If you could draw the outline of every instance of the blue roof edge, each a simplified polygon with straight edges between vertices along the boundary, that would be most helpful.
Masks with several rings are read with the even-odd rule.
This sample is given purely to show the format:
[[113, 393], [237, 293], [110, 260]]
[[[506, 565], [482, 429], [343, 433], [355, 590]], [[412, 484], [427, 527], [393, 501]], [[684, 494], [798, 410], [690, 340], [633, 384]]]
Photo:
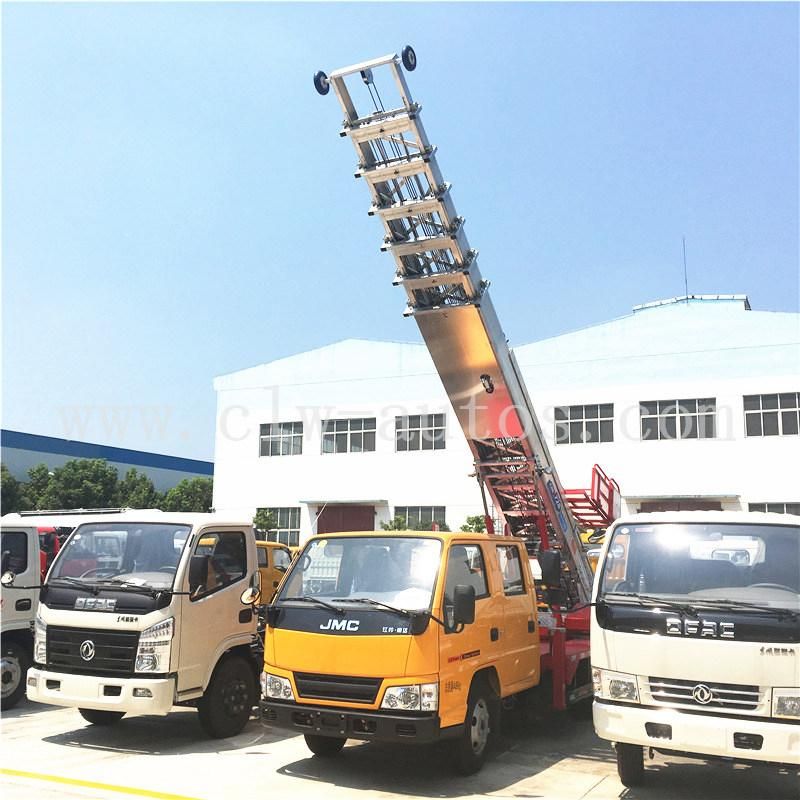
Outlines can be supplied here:
[[79, 441], [3, 429], [0, 432], [0, 444], [3, 448], [22, 449], [71, 456], [75, 458], [96, 458], [138, 466], [194, 473], [211, 477], [214, 473], [214, 464], [211, 462]]

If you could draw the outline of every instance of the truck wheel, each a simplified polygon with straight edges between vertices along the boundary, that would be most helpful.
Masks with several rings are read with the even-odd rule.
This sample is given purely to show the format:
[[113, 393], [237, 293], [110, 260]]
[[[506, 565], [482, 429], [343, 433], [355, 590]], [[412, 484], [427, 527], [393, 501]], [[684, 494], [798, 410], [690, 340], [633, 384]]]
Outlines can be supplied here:
[[469, 694], [464, 729], [461, 735], [454, 743], [455, 767], [461, 775], [470, 775], [479, 771], [485, 762], [488, 751], [493, 742], [499, 716], [499, 700], [486, 681], [479, 679], [473, 683]]
[[88, 722], [94, 725], [103, 726], [109, 726], [119, 721], [124, 716], [126, 712], [122, 712], [79, 708], [78, 710], [82, 717]]
[[639, 785], [643, 782], [644, 776], [644, 765], [643, 748], [640, 746], [622, 743], [616, 743], [616, 754], [618, 774], [621, 781], [626, 787], [634, 787]]
[[31, 664], [31, 659], [26, 649], [19, 642], [11, 641], [2, 645], [2, 654], [0, 700], [0, 709], [5, 710], [10, 709], [16, 705], [24, 694], [25, 690], [27, 671]]
[[346, 743], [346, 738], [331, 737], [307, 734], [304, 737], [307, 745], [314, 755], [321, 757], [332, 757], [340, 753]]
[[225, 659], [217, 666], [204, 695], [198, 702], [198, 712], [201, 725], [210, 738], [226, 738], [240, 733], [248, 722], [256, 697], [255, 678], [251, 666], [244, 658], [232, 656]]

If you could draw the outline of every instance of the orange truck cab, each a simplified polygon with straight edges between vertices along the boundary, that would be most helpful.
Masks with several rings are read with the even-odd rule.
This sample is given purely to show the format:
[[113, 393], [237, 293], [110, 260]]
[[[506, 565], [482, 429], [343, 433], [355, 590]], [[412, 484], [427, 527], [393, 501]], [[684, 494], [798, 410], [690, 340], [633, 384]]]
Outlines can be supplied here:
[[292, 554], [287, 546], [277, 542], [257, 540], [256, 545], [259, 571], [261, 575], [261, 587], [263, 602], [269, 602], [292, 561]]
[[303, 732], [309, 747], [316, 755], [333, 755], [341, 750], [347, 738], [423, 744], [449, 738], [457, 767], [465, 775], [480, 769], [497, 725], [501, 702], [540, 684], [542, 666], [550, 657], [547, 636], [540, 638], [536, 594], [523, 541], [509, 537], [467, 533], [399, 531], [316, 535], [312, 538], [294, 561], [272, 604], [268, 607], [261, 709], [263, 724]]

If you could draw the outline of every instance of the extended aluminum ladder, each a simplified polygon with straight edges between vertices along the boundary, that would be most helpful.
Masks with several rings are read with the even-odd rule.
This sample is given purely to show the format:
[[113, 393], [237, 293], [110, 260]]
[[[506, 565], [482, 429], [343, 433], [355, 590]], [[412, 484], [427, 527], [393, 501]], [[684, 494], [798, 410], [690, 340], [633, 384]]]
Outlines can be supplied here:
[[[331, 72], [330, 76], [318, 71], [313, 81], [319, 93], [326, 94], [332, 86], [345, 114], [341, 135], [351, 138], [359, 158], [356, 176], [365, 180], [373, 199], [368, 214], [380, 217], [386, 233], [382, 249], [393, 254], [397, 267], [395, 284], [403, 286], [409, 299], [406, 314], [415, 318], [474, 456], [477, 478], [503, 519], [507, 532], [562, 551], [563, 587], [570, 606], [589, 602], [593, 575], [579, 538], [579, 529], [561, 485], [513, 353], [508, 346], [478, 266], [477, 253], [467, 241], [462, 218], [456, 214], [448, 184], [444, 180], [420, 119], [420, 106], [412, 99], [401, 64], [410, 71], [416, 67], [416, 55], [407, 46], [400, 57], [394, 54]], [[400, 97], [400, 107], [385, 109], [372, 71], [389, 71]], [[373, 108], [366, 113], [359, 113], [344, 79], [359, 75], [371, 95]]]

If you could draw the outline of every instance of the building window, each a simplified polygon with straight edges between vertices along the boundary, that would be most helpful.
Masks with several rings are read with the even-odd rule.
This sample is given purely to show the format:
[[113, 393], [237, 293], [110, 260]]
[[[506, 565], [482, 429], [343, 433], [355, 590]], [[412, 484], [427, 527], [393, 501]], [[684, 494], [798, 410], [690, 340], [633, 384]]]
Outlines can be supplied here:
[[277, 423], [260, 424], [260, 456], [302, 455], [303, 422], [280, 422]]
[[797, 435], [800, 428], [800, 416], [799, 407], [800, 393], [792, 392], [776, 394], [748, 395], [743, 397], [745, 420], [746, 436]]
[[396, 416], [395, 420], [396, 428], [396, 451], [440, 450], [445, 448], [445, 414], [424, 414], [420, 415]]
[[555, 408], [555, 444], [569, 444], [613, 441], [613, 420], [614, 408], [613, 404], [593, 404], [589, 405], [575, 405]]
[[648, 401], [640, 402], [641, 440], [701, 439], [715, 438], [716, 398], [711, 398], [674, 400]]
[[407, 529], [430, 530], [433, 521], [442, 526], [446, 524], [445, 506], [395, 506], [395, 517], [402, 517], [405, 521]]
[[376, 426], [376, 418], [358, 418], [351, 419], [327, 420], [323, 422], [322, 443], [322, 453], [375, 452]]
[[266, 531], [266, 540], [280, 543], [292, 547], [299, 546], [300, 522], [300, 507], [271, 507], [264, 510], [271, 514], [277, 526]]
[[748, 503], [748, 511], [753, 512], [765, 512], [780, 513], [796, 515], [800, 515], [800, 502], [789, 502], [785, 503], [779, 502], [772, 502], [768, 503]]

